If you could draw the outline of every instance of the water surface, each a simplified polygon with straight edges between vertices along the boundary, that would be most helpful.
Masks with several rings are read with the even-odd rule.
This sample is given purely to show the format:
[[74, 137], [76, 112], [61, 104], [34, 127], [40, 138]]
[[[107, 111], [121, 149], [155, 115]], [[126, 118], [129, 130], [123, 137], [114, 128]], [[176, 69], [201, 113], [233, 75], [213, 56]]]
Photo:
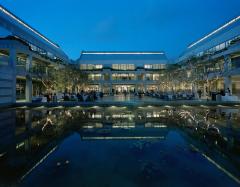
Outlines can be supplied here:
[[96, 107], [87, 108], [76, 107], [70, 108], [59, 107], [55, 108], [19, 108], [0, 112], [1, 125], [0, 132], [0, 185], [5, 186], [40, 186], [84, 186], [88, 187], [95, 186], [174, 186], [182, 187], [195, 186], [239, 186], [240, 182], [240, 141], [239, 127], [240, 117], [239, 108], [235, 107], [229, 108], [225, 107], [211, 108], [203, 107], [143, 107], [134, 108], [120, 107]]

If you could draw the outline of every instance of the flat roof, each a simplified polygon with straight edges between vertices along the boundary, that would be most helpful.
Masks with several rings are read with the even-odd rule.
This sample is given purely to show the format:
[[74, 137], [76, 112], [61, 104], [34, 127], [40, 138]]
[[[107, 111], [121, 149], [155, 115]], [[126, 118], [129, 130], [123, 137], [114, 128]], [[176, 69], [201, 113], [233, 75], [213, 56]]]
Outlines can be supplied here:
[[217, 29], [206, 35], [200, 39], [193, 43], [188, 46], [188, 49], [190, 49], [195, 46], [206, 40], [222, 31], [235, 23], [240, 20], [240, 16], [239, 16], [235, 18], [225, 24]]
[[19, 18], [8, 10], [2, 6], [0, 4], [0, 11], [6, 15], [7, 16], [14, 20], [27, 29], [35, 34], [39, 37], [41, 38], [53, 46], [57, 48], [59, 48], [59, 46], [46, 37], [38, 31], [29, 25], [21, 19]]
[[57, 44], [52, 41], [35, 29], [16, 16], [1, 5], [0, 6], [0, 26], [9, 31], [10, 33], [9, 35], [17, 37], [24, 41], [32, 44], [55, 55], [55, 56], [68, 62], [69, 60], [68, 56], [64, 53], [64, 52]]
[[168, 63], [168, 60], [164, 52], [158, 51], [83, 51], [78, 61], [83, 64], [95, 64], [99, 63], [104, 64], [120, 64], [118, 63], [127, 64], [133, 64], [138, 63], [136, 64], [146, 63], [150, 64], [151, 63], [155, 64], [157, 63], [161, 64], [164, 63]]

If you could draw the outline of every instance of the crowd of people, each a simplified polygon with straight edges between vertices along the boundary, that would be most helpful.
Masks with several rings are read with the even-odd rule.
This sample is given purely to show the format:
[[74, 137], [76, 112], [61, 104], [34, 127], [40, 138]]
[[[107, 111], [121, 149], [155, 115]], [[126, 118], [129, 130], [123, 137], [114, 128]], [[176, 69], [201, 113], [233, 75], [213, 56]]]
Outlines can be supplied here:
[[98, 99], [98, 98], [102, 98], [103, 97], [103, 93], [102, 92], [90, 91], [89, 92], [81, 91], [82, 92], [74, 93], [64, 93], [63, 98], [64, 101], [72, 101], [85, 102], [94, 101]]
[[191, 100], [195, 99], [195, 94], [191, 92], [179, 92], [175, 93], [169, 92], [151, 91], [147, 91], [145, 95], [148, 96], [161, 99], [164, 100]]
[[90, 91], [80, 91], [82, 92], [74, 93], [65, 92], [63, 93], [50, 93], [40, 94], [40, 95], [33, 98], [33, 102], [50, 102], [67, 101], [85, 102], [87, 102], [94, 101], [98, 99], [103, 97], [103, 93], [102, 92]]

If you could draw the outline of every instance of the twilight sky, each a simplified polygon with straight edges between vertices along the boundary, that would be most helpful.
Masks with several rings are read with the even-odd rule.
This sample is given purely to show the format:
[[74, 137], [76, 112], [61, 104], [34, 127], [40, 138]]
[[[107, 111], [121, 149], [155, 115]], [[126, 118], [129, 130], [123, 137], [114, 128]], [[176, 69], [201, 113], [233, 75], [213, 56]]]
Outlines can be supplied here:
[[80, 55], [80, 50], [118, 51], [165, 51], [167, 55], [170, 59], [174, 59], [180, 55], [188, 45], [232, 19], [240, 15], [240, 0], [117, 0], [21, 0], [0, 0], [2, 5], [53, 41], [59, 44], [64, 51], [73, 59], [77, 59]]

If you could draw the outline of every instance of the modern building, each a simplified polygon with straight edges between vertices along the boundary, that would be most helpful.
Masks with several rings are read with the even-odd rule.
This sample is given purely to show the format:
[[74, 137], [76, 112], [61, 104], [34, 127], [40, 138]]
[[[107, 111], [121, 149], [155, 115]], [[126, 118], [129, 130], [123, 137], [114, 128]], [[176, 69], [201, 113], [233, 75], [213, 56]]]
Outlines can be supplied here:
[[[113, 51], [109, 52], [93, 51], [83, 51], [73, 67], [69, 58], [58, 45], [0, 5], [0, 104], [10, 104], [21, 100], [32, 102], [32, 98], [48, 90], [61, 91], [69, 91], [92, 90], [101, 91], [105, 94], [142, 91], [180, 92], [184, 91], [196, 93], [200, 90], [203, 96], [210, 96], [212, 92], [227, 92], [236, 97], [231, 99], [237, 100], [240, 95], [240, 16], [232, 20], [210, 33], [188, 46], [182, 55], [176, 60], [174, 65], [168, 60], [164, 52], [156, 51], [139, 52], [123, 51]], [[55, 85], [64, 82], [64, 85], [60, 88]], [[80, 81], [85, 84], [79, 84]]]
[[63, 67], [70, 62], [68, 57], [61, 49], [58, 45], [46, 37], [19, 18], [0, 5], [0, 103], [15, 103], [17, 100], [22, 99], [28, 101], [32, 101], [32, 96], [37, 95], [43, 90], [46, 89], [46, 84], [50, 84], [47, 81], [53, 69], [59, 68]]
[[165, 71], [168, 66], [169, 62], [164, 52], [110, 52], [88, 51], [83, 51], [80, 57], [77, 61], [80, 69], [82, 73], [86, 74], [87, 80], [86, 90], [90, 90], [101, 91], [104, 93], [121, 93], [126, 91], [127, 93], [138, 91], [157, 90], [161, 89], [161, 82], [163, 75], [164, 77], [163, 71]]
[[231, 94], [236, 96], [240, 96], [240, 16], [239, 16], [220, 27], [188, 46], [184, 53], [177, 59], [177, 63], [181, 64], [184, 68], [182, 69], [188, 69], [196, 79], [196, 85], [205, 95], [211, 92], [217, 92], [221, 90], [230, 90]]

